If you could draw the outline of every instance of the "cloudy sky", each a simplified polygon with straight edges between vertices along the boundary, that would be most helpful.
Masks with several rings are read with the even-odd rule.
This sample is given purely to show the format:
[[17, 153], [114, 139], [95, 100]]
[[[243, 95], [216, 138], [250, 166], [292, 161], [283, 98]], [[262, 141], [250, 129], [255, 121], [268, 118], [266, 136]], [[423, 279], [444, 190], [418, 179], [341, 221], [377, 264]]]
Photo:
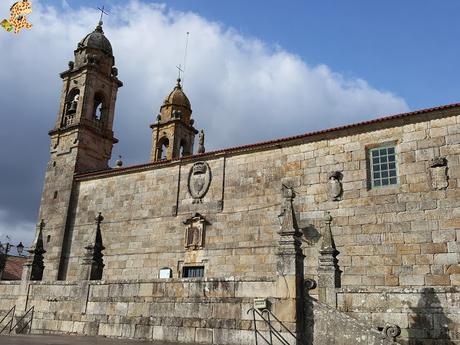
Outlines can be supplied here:
[[[186, 32], [190, 32], [184, 84], [185, 91], [191, 100], [196, 126], [206, 130], [206, 146], [208, 150], [282, 137], [415, 109], [460, 101], [458, 40], [460, 29], [456, 24], [460, 6], [458, 1], [427, 2], [390, 0], [383, 2], [333, 0], [329, 1], [233, 0], [229, 1], [177, 0], [160, 3], [149, 1], [104, 1], [110, 15], [104, 19], [104, 30], [113, 47], [120, 78], [125, 84], [120, 90], [116, 108], [115, 131], [120, 143], [114, 148], [114, 156], [122, 155], [125, 165], [147, 162], [150, 148], [150, 127], [164, 97], [174, 86], [178, 65], [183, 64]], [[45, 167], [49, 157], [49, 140], [48, 135], [57, 114], [61, 81], [58, 74], [66, 69], [79, 40], [96, 26], [99, 14], [95, 8], [100, 2], [81, 0], [53, 1], [33, 0], [33, 13], [28, 17], [35, 27], [15, 35], [0, 29], [0, 158], [0, 241], [9, 235], [14, 243], [20, 241], [31, 242], [36, 222]], [[0, 0], [0, 20], [7, 17], [13, 0]]]

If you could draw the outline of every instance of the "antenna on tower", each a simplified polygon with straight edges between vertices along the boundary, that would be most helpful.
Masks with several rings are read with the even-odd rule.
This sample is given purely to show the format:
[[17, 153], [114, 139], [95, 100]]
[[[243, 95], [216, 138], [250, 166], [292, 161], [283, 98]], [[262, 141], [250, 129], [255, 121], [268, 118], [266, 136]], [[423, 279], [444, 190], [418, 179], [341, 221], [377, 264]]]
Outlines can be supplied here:
[[189, 36], [189, 32], [187, 32], [186, 35], [186, 40], [184, 54], [183, 66], [182, 73], [182, 87], [184, 84], [184, 78], [186, 66], [187, 52], [188, 48]]

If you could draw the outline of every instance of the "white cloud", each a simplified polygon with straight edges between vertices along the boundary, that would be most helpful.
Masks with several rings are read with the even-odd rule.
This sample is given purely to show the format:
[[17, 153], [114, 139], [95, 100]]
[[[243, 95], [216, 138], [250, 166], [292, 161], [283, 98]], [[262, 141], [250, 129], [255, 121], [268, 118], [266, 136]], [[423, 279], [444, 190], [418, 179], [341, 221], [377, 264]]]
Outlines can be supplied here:
[[[196, 127], [205, 129], [208, 150], [291, 135], [371, 118], [384, 114], [406, 111], [408, 107], [404, 100], [388, 92], [377, 90], [361, 79], [348, 79], [324, 65], [311, 66], [296, 55], [251, 37], [244, 36], [232, 29], [210, 21], [194, 13], [173, 11], [164, 6], [132, 1], [112, 8], [103, 28], [113, 47], [120, 78], [125, 85], [119, 92], [115, 122], [115, 134], [120, 140], [113, 154], [122, 154], [126, 164], [147, 162], [150, 148], [150, 123], [154, 120], [163, 99], [174, 86], [177, 71], [175, 66], [182, 63], [186, 31], [191, 32], [184, 89], [191, 100]], [[0, 67], [0, 101], [3, 111], [1, 115], [4, 126], [0, 127], [0, 153], [5, 161], [16, 163], [9, 169], [25, 169], [32, 164], [42, 170], [30, 169], [30, 177], [41, 173], [48, 158], [48, 143], [46, 133], [53, 125], [57, 111], [61, 82], [58, 73], [67, 69], [67, 61], [73, 59], [73, 51], [81, 38], [95, 27], [99, 15], [94, 9], [84, 8], [72, 11], [65, 0], [61, 9], [45, 5], [43, 1], [35, 0], [33, 13], [29, 16], [34, 27], [16, 36], [0, 31]], [[24, 197], [31, 193], [39, 193], [41, 186], [37, 185], [33, 191], [21, 189], [21, 180], [15, 184]], [[7, 13], [8, 7], [4, 1], [0, 5], [0, 13]], [[32, 219], [37, 210], [27, 210], [28, 217]], [[6, 201], [0, 197], [0, 207], [7, 208]], [[11, 142], [19, 143], [16, 150], [10, 150]]]

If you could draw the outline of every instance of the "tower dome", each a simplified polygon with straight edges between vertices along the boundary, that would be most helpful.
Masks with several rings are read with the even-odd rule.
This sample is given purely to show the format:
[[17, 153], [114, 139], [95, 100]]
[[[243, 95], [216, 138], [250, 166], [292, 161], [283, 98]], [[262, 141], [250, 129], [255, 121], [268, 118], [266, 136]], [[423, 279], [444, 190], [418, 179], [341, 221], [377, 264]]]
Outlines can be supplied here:
[[94, 31], [85, 36], [78, 44], [78, 48], [90, 48], [97, 49], [101, 50], [107, 54], [113, 55], [112, 51], [112, 47], [110, 41], [106, 38], [102, 29], [102, 21], [100, 21]]
[[189, 100], [183, 91], [181, 84], [181, 79], [178, 77], [176, 85], [174, 88], [165, 99], [160, 109], [160, 113], [163, 120], [169, 119], [180, 118], [189, 125], [192, 112], [191, 108], [191, 104]]
[[164, 101], [164, 105], [180, 106], [189, 109], [191, 112], [191, 105], [189, 100], [183, 91], [180, 83], [181, 79], [179, 78], [175, 87], [165, 99]]

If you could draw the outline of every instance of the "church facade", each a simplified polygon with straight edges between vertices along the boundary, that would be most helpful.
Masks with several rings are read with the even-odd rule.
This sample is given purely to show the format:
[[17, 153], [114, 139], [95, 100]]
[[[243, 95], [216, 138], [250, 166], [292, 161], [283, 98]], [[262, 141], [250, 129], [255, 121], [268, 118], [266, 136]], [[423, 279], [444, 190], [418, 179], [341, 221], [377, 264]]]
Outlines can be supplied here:
[[0, 283], [4, 311], [17, 304], [25, 311], [34, 304], [36, 315], [31, 332], [50, 333], [76, 333], [219, 344], [253, 344], [255, 327], [269, 333], [267, 326], [247, 313], [256, 302], [271, 310], [287, 328], [297, 335], [297, 344], [355, 344], [360, 339], [367, 344], [393, 343], [389, 326], [395, 324], [401, 329], [400, 344], [459, 344], [460, 256], [460, 104], [447, 105], [272, 141], [209, 152], [204, 151], [204, 133], [199, 133], [198, 153], [194, 154], [196, 130], [191, 105], [179, 81], [164, 101], [153, 124], [150, 162], [142, 165], [109, 167], [112, 148], [117, 141], [112, 130], [117, 92], [121, 86], [110, 43], [104, 35], [101, 23], [79, 43], [68, 69], [60, 75], [63, 81], [59, 114], [51, 132], [51, 151], [41, 202], [36, 236], [21, 283]]

